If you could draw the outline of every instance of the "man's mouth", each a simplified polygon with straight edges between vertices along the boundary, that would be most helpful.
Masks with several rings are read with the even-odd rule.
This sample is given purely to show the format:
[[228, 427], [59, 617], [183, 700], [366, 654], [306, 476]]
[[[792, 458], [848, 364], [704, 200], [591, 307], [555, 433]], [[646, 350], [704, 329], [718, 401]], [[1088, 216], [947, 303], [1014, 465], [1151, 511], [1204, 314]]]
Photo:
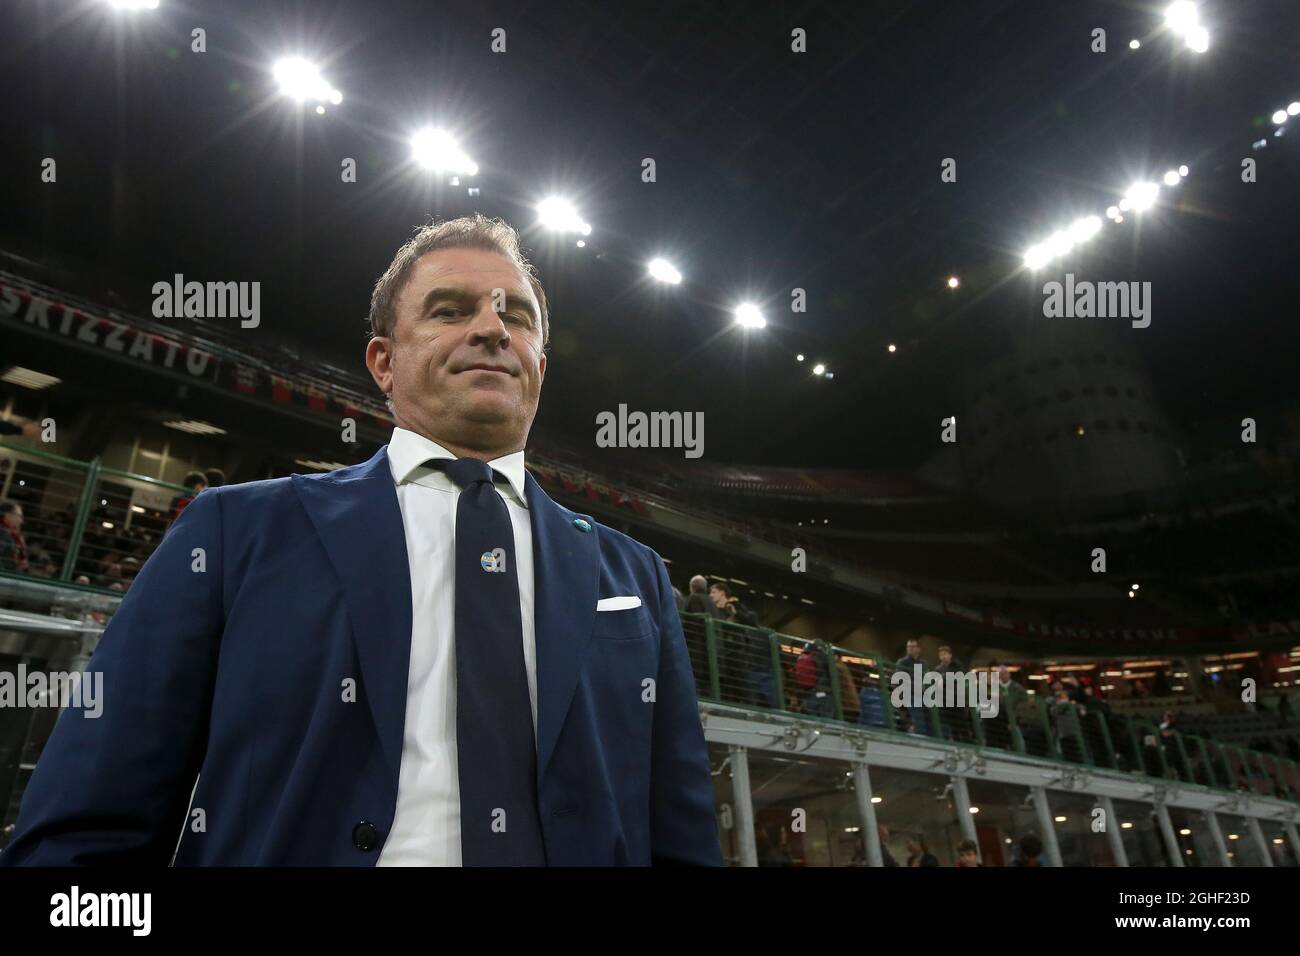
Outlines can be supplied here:
[[460, 372], [465, 372], [477, 370], [493, 372], [508, 375], [512, 374], [511, 370], [505, 367], [493, 365], [485, 363], [477, 363], [464, 367]]

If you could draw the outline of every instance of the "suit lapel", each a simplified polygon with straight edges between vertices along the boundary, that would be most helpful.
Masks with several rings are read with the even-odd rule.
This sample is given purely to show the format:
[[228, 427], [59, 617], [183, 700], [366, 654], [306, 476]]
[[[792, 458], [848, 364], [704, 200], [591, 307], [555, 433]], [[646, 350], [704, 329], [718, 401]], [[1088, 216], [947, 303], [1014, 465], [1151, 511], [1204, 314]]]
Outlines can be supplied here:
[[593, 633], [600, 569], [599, 548], [594, 523], [586, 533], [573, 524], [578, 515], [556, 504], [544, 492], [530, 473], [526, 473], [526, 488], [534, 548], [534, 618], [537, 660], [538, 725], [538, 775], [544, 773], [557, 741], [577, 685], [582, 652]]
[[317, 477], [293, 476], [293, 485], [317, 532], [342, 587], [360, 663], [362, 691], [372, 714], [390, 772], [394, 792], [398, 784], [406, 706], [412, 624], [412, 595], [404, 528], [385, 445], [367, 462]]

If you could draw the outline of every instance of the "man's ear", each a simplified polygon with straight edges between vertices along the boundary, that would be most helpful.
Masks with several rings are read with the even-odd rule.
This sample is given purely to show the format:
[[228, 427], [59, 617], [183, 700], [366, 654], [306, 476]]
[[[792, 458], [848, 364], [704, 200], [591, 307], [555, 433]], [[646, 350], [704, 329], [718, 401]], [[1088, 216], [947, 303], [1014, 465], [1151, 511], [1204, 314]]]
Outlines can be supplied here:
[[388, 337], [373, 337], [367, 345], [365, 358], [367, 367], [380, 390], [387, 395], [391, 395], [392, 385], [393, 340]]

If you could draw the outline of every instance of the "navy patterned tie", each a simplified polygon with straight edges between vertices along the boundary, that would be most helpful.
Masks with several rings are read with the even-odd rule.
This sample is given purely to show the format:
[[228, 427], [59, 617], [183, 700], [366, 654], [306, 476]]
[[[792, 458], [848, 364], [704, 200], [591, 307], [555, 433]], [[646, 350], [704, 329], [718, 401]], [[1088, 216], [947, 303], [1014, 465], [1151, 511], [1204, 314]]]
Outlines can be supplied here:
[[546, 861], [537, 804], [536, 747], [522, 643], [523, 637], [513, 531], [506, 505], [493, 486], [493, 471], [486, 462], [472, 457], [438, 462], [461, 489], [457, 507], [455, 534], [455, 638], [458, 770], [460, 787], [462, 864], [466, 866], [544, 866]]

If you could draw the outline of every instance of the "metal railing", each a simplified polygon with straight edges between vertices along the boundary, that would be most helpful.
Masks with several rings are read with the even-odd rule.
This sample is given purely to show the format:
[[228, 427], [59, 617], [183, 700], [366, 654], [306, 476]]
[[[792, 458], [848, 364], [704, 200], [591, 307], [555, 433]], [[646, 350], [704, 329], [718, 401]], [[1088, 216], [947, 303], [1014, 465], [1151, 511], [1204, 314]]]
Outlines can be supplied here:
[[891, 678], [897, 669], [894, 663], [831, 645], [719, 620], [709, 615], [682, 613], [682, 622], [700, 700], [892, 732], [904, 737], [925, 736], [967, 747], [990, 748], [1059, 762], [1236, 792], [1246, 792], [1300, 802], [1300, 764], [1288, 759], [1157, 726], [1150, 721], [1111, 714], [1103, 701], [1088, 705], [1048, 700], [1018, 689], [1002, 697], [996, 716], [982, 717], [975, 707], [897, 706], [891, 701]]
[[[1294, 761], [1111, 714], [1103, 701], [1089, 706], [1046, 700], [1014, 686], [995, 716], [982, 718], [974, 708], [895, 706], [890, 701], [894, 663], [863, 653], [697, 614], [681, 615], [698, 695], [701, 700], [955, 742], [1069, 763], [1228, 790], [1300, 800], [1300, 767]], [[90, 593], [117, 595], [126, 590], [190, 495], [180, 486], [35, 449], [0, 444], [0, 498], [23, 505], [26, 554], [20, 562], [14, 548], [0, 550], [0, 574], [12, 581], [35, 578]]]

